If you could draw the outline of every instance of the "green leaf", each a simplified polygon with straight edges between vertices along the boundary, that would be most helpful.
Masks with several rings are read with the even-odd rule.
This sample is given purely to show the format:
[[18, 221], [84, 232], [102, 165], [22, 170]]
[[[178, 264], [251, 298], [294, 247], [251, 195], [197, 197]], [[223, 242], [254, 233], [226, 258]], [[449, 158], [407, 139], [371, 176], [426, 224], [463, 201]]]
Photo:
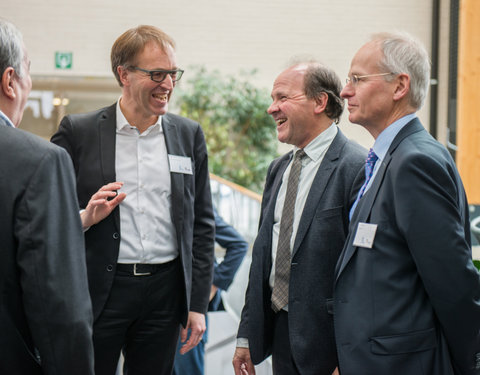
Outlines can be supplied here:
[[267, 169], [271, 161], [277, 156], [277, 142], [276, 125], [272, 118], [266, 111], [270, 104], [270, 96], [267, 90], [255, 87], [251, 82], [255, 80], [256, 71], [241, 72], [237, 75], [224, 76], [217, 71], [207, 71], [202, 65], [188, 68], [185, 78], [177, 89], [176, 98], [176, 103], [181, 115], [192, 119], [200, 123], [205, 134], [209, 156], [209, 167], [210, 171], [222, 177], [259, 193], [262, 192]]
[[473, 262], [475, 266], [479, 271], [480, 269], [480, 260], [473, 260]]

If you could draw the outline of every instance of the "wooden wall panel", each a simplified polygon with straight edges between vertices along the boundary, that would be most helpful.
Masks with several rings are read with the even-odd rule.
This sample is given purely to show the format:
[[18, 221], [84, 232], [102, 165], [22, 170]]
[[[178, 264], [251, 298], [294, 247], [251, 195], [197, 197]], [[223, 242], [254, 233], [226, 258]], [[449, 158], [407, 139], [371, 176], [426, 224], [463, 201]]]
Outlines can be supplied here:
[[479, 205], [480, 201], [480, 0], [462, 0], [460, 4], [460, 17], [458, 71], [458, 93], [457, 116], [457, 162], [466, 190], [469, 203]]

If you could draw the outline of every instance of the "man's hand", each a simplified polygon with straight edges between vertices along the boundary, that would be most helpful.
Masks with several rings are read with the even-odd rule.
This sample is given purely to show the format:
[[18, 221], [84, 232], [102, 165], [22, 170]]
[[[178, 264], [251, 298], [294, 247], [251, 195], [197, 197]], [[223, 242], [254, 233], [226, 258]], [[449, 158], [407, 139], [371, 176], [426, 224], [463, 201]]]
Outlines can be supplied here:
[[248, 348], [243, 348], [237, 347], [235, 351], [234, 356], [232, 362], [235, 374], [236, 375], [255, 375], [255, 369], [250, 357], [250, 353]]
[[337, 366], [332, 374], [333, 375], [340, 375], [338, 368]]
[[[206, 329], [205, 315], [197, 312], [190, 311], [188, 315], [188, 319], [186, 328], [181, 328], [181, 335], [180, 339], [182, 343], [186, 342], [180, 349], [180, 354], [185, 354], [197, 345], [201, 340]], [[188, 337], [188, 332], [190, 329], [190, 336]]]
[[210, 294], [209, 301], [213, 301], [212, 300], [217, 292], [218, 290], [218, 288], [214, 285], [212, 283]]
[[126, 197], [125, 193], [116, 193], [123, 186], [123, 182], [113, 182], [101, 187], [90, 199], [86, 208], [81, 214], [81, 219], [83, 228], [86, 229], [99, 222], [109, 215], [117, 205], [121, 203]]

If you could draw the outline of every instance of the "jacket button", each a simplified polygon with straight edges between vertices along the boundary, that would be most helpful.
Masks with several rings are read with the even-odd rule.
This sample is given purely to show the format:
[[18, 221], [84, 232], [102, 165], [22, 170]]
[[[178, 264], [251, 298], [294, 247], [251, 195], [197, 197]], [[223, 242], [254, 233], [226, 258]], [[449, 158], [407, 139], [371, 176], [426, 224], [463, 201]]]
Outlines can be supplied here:
[[118, 239], [119, 237], [119, 235], [116, 231], [113, 235], [114, 240], [115, 239]]
[[108, 273], [109, 272], [113, 271], [113, 265], [109, 264], [106, 269], [107, 269]]

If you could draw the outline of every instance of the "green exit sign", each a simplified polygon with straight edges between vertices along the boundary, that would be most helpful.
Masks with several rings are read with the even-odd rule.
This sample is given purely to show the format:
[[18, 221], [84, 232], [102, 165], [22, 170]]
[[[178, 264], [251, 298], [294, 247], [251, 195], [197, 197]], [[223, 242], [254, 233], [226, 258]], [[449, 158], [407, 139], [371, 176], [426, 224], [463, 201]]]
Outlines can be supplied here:
[[72, 69], [73, 57], [73, 53], [71, 52], [57, 52], [59, 51], [55, 52], [55, 67], [58, 69]]

